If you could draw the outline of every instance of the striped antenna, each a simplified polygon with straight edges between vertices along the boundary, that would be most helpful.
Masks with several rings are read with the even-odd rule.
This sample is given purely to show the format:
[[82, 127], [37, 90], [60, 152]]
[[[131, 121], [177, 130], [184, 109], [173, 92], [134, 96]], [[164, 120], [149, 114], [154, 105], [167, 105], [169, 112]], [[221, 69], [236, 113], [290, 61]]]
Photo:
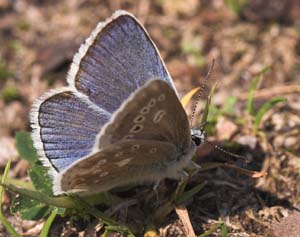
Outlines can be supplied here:
[[[206, 85], [212, 73], [214, 67], [215, 61], [215, 59], [213, 59], [212, 63], [206, 76], [204, 79], [204, 83], [200, 86], [200, 89], [197, 95], [194, 105], [191, 117], [191, 122], [190, 120], [191, 127], [192, 129], [193, 122], [195, 115], [196, 110], [201, 96], [206, 88]], [[204, 142], [208, 144], [217, 150], [227, 155], [238, 159], [242, 159], [245, 163], [249, 163], [249, 161], [245, 156], [241, 156], [230, 152], [211, 142], [205, 139], [205, 137], [201, 135], [198, 135], [197, 137]], [[200, 130], [202, 134], [204, 133], [203, 124], [200, 129]]]
[[193, 109], [191, 116], [191, 122], [190, 120], [191, 129], [193, 126], [193, 122], [195, 115], [198, 104], [200, 100], [201, 95], [203, 94], [206, 88], [206, 83], [207, 85], [208, 80], [210, 77], [214, 67], [215, 61], [215, 59], [213, 59], [212, 64], [211, 64], [208, 72], [204, 79], [204, 83], [200, 85], [200, 89], [196, 97], [196, 98]]
[[203, 141], [211, 146], [217, 150], [227, 155], [238, 159], [242, 159], [245, 163], [249, 163], [249, 161], [245, 156], [241, 156], [230, 152], [224, 149], [217, 145], [212, 142], [209, 141], [204, 138], [201, 138], [202, 140]]

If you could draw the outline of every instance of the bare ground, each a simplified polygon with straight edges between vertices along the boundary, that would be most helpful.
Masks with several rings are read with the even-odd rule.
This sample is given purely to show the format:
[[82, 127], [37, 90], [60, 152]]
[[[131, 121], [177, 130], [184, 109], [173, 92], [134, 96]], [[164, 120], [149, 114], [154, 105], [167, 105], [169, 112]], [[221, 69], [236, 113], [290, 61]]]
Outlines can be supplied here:
[[[239, 99], [232, 116], [219, 116], [215, 128], [215, 134], [208, 139], [221, 146], [226, 139], [242, 145], [234, 148], [233, 152], [246, 156], [252, 161], [248, 164], [238, 161], [228, 161], [228, 157], [205, 144], [198, 150], [198, 162], [203, 165], [209, 161], [228, 162], [252, 170], [269, 172], [264, 178], [254, 179], [228, 168], [219, 168], [199, 173], [192, 178], [187, 187], [206, 181], [206, 186], [186, 204], [193, 227], [196, 234], [203, 233], [219, 221], [223, 221], [228, 229], [228, 236], [250, 237], [259, 236], [300, 236], [299, 224], [300, 194], [300, 147], [299, 142], [300, 132], [300, 29], [299, 25], [300, 7], [298, 1], [255, 1], [240, 12], [241, 18], [228, 9], [222, 0], [206, 1], [189, 0], [185, 1], [82, 1], [16, 1], [0, 0], [0, 87], [1, 91], [0, 108], [0, 165], [3, 169], [8, 159], [13, 157], [13, 166], [10, 173], [10, 177], [26, 180], [27, 163], [20, 160], [16, 151], [14, 136], [15, 132], [21, 130], [29, 131], [28, 112], [33, 101], [46, 90], [65, 85], [65, 77], [73, 55], [97, 22], [104, 19], [117, 9], [124, 9], [133, 13], [142, 21], [159, 48], [181, 96], [201, 83], [212, 60], [217, 59], [208, 87], [218, 80], [218, 87], [212, 103], [220, 107], [229, 96], [235, 96]], [[270, 66], [255, 96], [255, 104], [258, 108], [262, 103], [277, 96], [285, 97], [289, 101], [277, 105], [264, 116], [259, 135], [254, 135], [251, 129], [250, 119], [246, 112], [246, 101], [252, 79], [264, 66]], [[5, 214], [20, 233], [37, 237], [43, 222], [22, 221], [18, 216], [10, 216], [8, 209], [12, 198], [7, 193], [3, 201]], [[76, 226], [65, 218], [56, 220], [56, 227], [51, 232], [53, 236], [80, 236], [95, 229], [93, 223]], [[185, 236], [186, 230], [174, 212], [164, 220], [160, 228], [162, 236]], [[130, 217], [123, 212], [118, 213], [119, 221], [127, 217], [127, 221], [141, 217], [134, 212]], [[5, 230], [0, 224], [0, 236], [7, 236]], [[168, 181], [164, 187], [168, 190], [175, 185]], [[219, 229], [208, 236], [221, 236]], [[243, 118], [246, 123], [239, 123], [239, 118]]]

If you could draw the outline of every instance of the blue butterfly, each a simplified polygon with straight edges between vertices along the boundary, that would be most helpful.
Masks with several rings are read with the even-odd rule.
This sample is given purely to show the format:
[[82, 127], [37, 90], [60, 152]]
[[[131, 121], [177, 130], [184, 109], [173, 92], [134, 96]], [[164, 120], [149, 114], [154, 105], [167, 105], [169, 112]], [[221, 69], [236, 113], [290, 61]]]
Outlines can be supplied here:
[[33, 106], [31, 114], [31, 122], [33, 130], [33, 141], [43, 164], [49, 168], [49, 172], [53, 179], [53, 191], [55, 195], [68, 192], [73, 192], [83, 195], [110, 190], [112, 188], [134, 183], [157, 182], [164, 178], [181, 178], [185, 176], [183, 168], [195, 165], [191, 160], [199, 144], [202, 133], [196, 130], [191, 134], [188, 118], [178, 98], [174, 84], [156, 47], [145, 29], [133, 15], [124, 11], [117, 11], [103, 23], [99, 23], [95, 29], [82, 45], [74, 58], [67, 78], [68, 86], [45, 93]]

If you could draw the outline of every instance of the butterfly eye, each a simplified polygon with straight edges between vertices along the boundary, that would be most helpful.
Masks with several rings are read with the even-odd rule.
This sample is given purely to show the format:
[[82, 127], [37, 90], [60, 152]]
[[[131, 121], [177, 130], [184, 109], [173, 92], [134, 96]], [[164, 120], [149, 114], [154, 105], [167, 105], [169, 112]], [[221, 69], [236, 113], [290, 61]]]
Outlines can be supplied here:
[[198, 129], [192, 128], [191, 131], [191, 136], [192, 140], [195, 144], [197, 146], [201, 145], [202, 139], [203, 141], [205, 137], [205, 133], [201, 128], [200, 130]]
[[192, 139], [196, 146], [202, 145], [201, 144], [201, 138], [196, 136], [192, 136]]

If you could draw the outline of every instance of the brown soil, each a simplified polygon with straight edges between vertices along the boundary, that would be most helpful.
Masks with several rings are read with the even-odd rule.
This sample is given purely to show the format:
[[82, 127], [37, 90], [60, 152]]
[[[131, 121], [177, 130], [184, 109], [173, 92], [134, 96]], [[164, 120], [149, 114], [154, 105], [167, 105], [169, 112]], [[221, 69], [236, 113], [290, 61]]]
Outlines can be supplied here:
[[[216, 60], [215, 67], [207, 87], [218, 81], [218, 87], [212, 102], [215, 106], [220, 107], [229, 96], [237, 96], [238, 102], [232, 115], [219, 116], [215, 128], [215, 134], [208, 139], [222, 146], [224, 141], [228, 139], [242, 145], [229, 151], [248, 157], [250, 163], [246, 164], [240, 160], [235, 161], [205, 144], [198, 150], [198, 162], [204, 166], [208, 161], [232, 163], [244, 168], [257, 171], [266, 171], [268, 175], [259, 179], [254, 179], [228, 168], [218, 168], [210, 171], [200, 172], [191, 179], [188, 188], [206, 180], [206, 187], [185, 204], [195, 233], [200, 234], [209, 229], [216, 223], [222, 221], [227, 227], [229, 236], [249, 237], [262, 236], [300, 236], [299, 222], [300, 194], [300, 70], [300, 5], [297, 0], [275, 1], [255, 1], [241, 10], [239, 16], [229, 9], [222, 0], [207, 1], [203, 0], [149, 1], [120, 0], [116, 1], [48, 1], [44, 0], [24, 1], [0, 0], [0, 166], [3, 170], [8, 159], [13, 157], [13, 164], [9, 177], [26, 180], [28, 164], [20, 160], [15, 147], [14, 135], [16, 131], [25, 130], [30, 131], [28, 115], [32, 102], [39, 96], [50, 88], [55, 88], [66, 84], [66, 75], [73, 55], [98, 21], [102, 21], [118, 9], [129, 10], [141, 20], [157, 45], [181, 96], [201, 83], [212, 61]], [[255, 135], [251, 129], [250, 118], [246, 112], [246, 101], [251, 81], [264, 66], [270, 66], [255, 96], [255, 108], [259, 107], [266, 101], [278, 96], [287, 98], [288, 102], [278, 104], [264, 116], [259, 135]], [[68, 218], [56, 219], [51, 236], [98, 236], [94, 233], [98, 223], [91, 222], [80, 227], [69, 222]], [[43, 222], [22, 221], [18, 216], [11, 216], [9, 212], [11, 197], [7, 192], [3, 200], [3, 211], [18, 232], [28, 236], [38, 236]], [[165, 218], [160, 227], [161, 236], [185, 236], [187, 228], [174, 212]], [[121, 211], [114, 217], [120, 220], [140, 218], [135, 212], [130, 217]], [[0, 223], [0, 236], [7, 236], [6, 230]], [[208, 236], [221, 236], [219, 229]], [[203, 107], [203, 100], [201, 100], [198, 113]], [[238, 122], [241, 118], [247, 122], [242, 124]], [[171, 183], [161, 187], [170, 187]], [[87, 235], [88, 231], [95, 234]]]

